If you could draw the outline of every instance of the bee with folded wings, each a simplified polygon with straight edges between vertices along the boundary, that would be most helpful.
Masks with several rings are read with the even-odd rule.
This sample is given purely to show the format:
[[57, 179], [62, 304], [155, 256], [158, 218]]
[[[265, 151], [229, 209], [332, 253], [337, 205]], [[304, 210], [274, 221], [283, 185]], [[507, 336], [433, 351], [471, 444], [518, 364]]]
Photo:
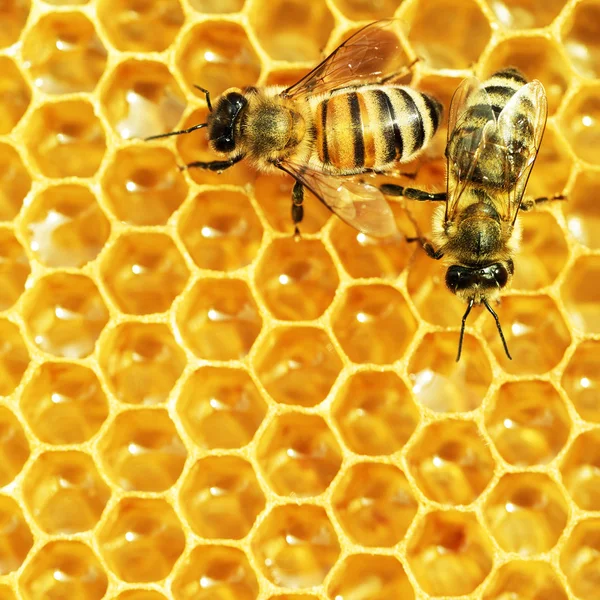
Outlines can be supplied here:
[[354, 34], [300, 81], [286, 89], [279, 87], [231, 89], [224, 92], [212, 106], [208, 91], [198, 87], [205, 94], [209, 112], [207, 121], [184, 130], [153, 136], [149, 140], [188, 133], [206, 127], [211, 148], [224, 158], [209, 162], [194, 162], [186, 166], [221, 172], [246, 158], [260, 171], [284, 171], [296, 180], [292, 194], [292, 218], [296, 234], [303, 215], [304, 187], [309, 190], [345, 222], [368, 235], [383, 237], [397, 233], [394, 216], [381, 190], [357, 178], [367, 173], [388, 173], [398, 164], [410, 161], [429, 143], [440, 123], [442, 106], [430, 96], [391, 82], [409, 71], [398, 38], [392, 30], [398, 25], [393, 19], [372, 23]]
[[445, 278], [447, 288], [468, 303], [462, 320], [457, 359], [460, 359], [466, 321], [474, 304], [483, 304], [494, 319], [507, 356], [511, 358], [498, 318], [489, 303], [498, 300], [501, 290], [507, 286], [514, 273], [513, 257], [520, 242], [520, 224], [517, 218], [520, 210], [529, 210], [537, 203], [563, 196], [524, 201], [523, 195], [543, 137], [547, 114], [547, 101], [543, 85], [537, 80], [529, 83], [517, 69], [509, 68], [498, 72], [482, 83], [475, 78], [466, 79], [456, 91], [451, 101], [446, 152], [447, 162], [447, 192], [432, 194], [414, 189], [406, 189], [392, 184], [381, 186], [383, 193], [420, 200], [446, 201], [435, 211], [432, 224], [433, 243], [418, 237], [429, 257], [443, 260], [448, 266]]

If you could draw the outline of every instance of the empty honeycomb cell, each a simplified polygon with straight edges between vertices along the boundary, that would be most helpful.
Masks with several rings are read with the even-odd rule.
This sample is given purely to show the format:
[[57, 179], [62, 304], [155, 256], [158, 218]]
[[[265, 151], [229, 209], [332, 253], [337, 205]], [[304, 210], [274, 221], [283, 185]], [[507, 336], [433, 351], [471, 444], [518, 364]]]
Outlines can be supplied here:
[[583, 419], [593, 422], [600, 423], [600, 341], [588, 340], [579, 344], [564, 371], [561, 382], [563, 387], [578, 413]]
[[103, 258], [101, 269], [104, 283], [122, 311], [131, 314], [148, 314], [164, 312], [169, 309], [174, 299], [183, 291], [189, 276], [189, 271], [182, 256], [170, 236], [162, 233], [148, 232], [132, 232], [121, 235]]
[[283, 320], [311, 320], [320, 317], [332, 302], [339, 283], [337, 271], [330, 255], [321, 241], [304, 239], [298, 240], [291, 237], [273, 240], [261, 258], [255, 275], [257, 288], [270, 312], [275, 318]]
[[501, 25], [507, 28], [514, 29], [524, 29], [544, 27], [550, 25], [565, 5], [565, 0], [487, 0], [495, 15]]
[[120, 63], [112, 72], [103, 89], [102, 98], [102, 106], [109, 121], [116, 132], [124, 139], [145, 137], [171, 131], [178, 124], [186, 105], [185, 96], [169, 70], [163, 63], [149, 60], [135, 60], [131, 59]]
[[132, 146], [119, 149], [105, 172], [102, 183], [104, 197], [110, 209], [119, 220], [134, 225], [164, 225], [174, 211], [176, 211], [187, 196], [188, 188], [184, 175], [177, 167], [177, 163], [172, 152], [163, 147], [147, 146]]
[[33, 536], [23, 516], [22, 511], [17, 502], [13, 499], [7, 496], [0, 496], [0, 576], [10, 573], [18, 569], [23, 563], [33, 545]]
[[178, 310], [177, 321], [181, 335], [190, 348], [198, 357], [210, 360], [231, 360], [244, 358], [250, 350], [262, 327], [262, 320], [247, 284], [241, 280], [231, 279], [201, 279], [186, 295]]
[[109, 315], [105, 305], [93, 281], [84, 275], [57, 272], [38, 280], [32, 289], [28, 290], [24, 304], [24, 318], [30, 338], [40, 349], [53, 355], [68, 358], [82, 358], [92, 353], [100, 333], [108, 321]]
[[82, 185], [66, 184], [47, 188], [34, 198], [32, 202], [25, 210], [22, 222], [22, 227], [30, 248], [39, 261], [50, 267], [79, 267], [96, 258], [109, 237], [111, 228], [108, 220], [90, 189]]
[[29, 512], [42, 530], [51, 535], [72, 534], [90, 530], [97, 524], [112, 492], [100, 475], [91, 456], [86, 453], [75, 451], [66, 452], [45, 452], [38, 457], [26, 474], [22, 487], [24, 499]]
[[12, 230], [7, 228], [0, 228], [0, 311], [6, 310], [12, 307], [24, 291], [26, 282], [31, 271], [30, 265], [25, 252]]
[[421, 589], [431, 596], [450, 596], [469, 595], [483, 582], [491, 570], [493, 563], [492, 556], [493, 548], [487, 534], [473, 514], [468, 512], [448, 511], [433, 511], [422, 517], [417, 527], [413, 532], [407, 546], [407, 557], [409, 565]]
[[545, 295], [523, 296], [516, 295], [504, 297], [497, 313], [513, 360], [509, 360], [505, 353], [495, 322], [491, 315], [484, 315], [482, 332], [489, 346], [503, 369], [511, 374], [526, 375], [540, 374], [551, 370], [559, 363], [571, 341], [570, 332], [553, 300]]
[[582, 510], [596, 511], [600, 510], [600, 429], [587, 431], [579, 435], [573, 442], [561, 465], [563, 482], [571, 497]]
[[[403, 539], [418, 509], [418, 504], [414, 496], [409, 483], [402, 471], [392, 465], [376, 463], [359, 463], [348, 469], [337, 483], [332, 498], [332, 506], [337, 519], [354, 542], [366, 546], [392, 547]], [[376, 596], [364, 596], [369, 599]]]
[[167, 402], [172, 389], [185, 367], [186, 363], [185, 353], [177, 343], [168, 327], [161, 323], [144, 323], [132, 322], [122, 324], [110, 332], [109, 336], [101, 345], [99, 357], [100, 365], [114, 394], [120, 401], [133, 404], [152, 405]]
[[41, 441], [51, 444], [80, 444], [92, 438], [98, 431], [108, 416], [108, 402], [99, 380], [92, 370], [81, 365], [64, 362], [44, 362], [28, 381], [20, 397], [21, 410], [32, 431]]
[[580, 243], [594, 250], [600, 249], [600, 204], [594, 200], [600, 193], [600, 174], [593, 171], [584, 170], [577, 175], [575, 182], [569, 194], [568, 202], [564, 203], [562, 207], [567, 223], [568, 232]]
[[30, 454], [29, 445], [21, 424], [12, 412], [4, 406], [0, 406], [0, 487], [8, 486], [21, 471]]
[[594, 283], [600, 275], [600, 256], [582, 256], [571, 267], [562, 288], [562, 295], [572, 326], [586, 333], [600, 333], [600, 291]]
[[204, 449], [227, 448], [241, 448], [252, 440], [267, 411], [267, 405], [246, 370], [206, 366], [195, 371], [185, 383], [178, 399], [177, 412], [185, 429], [195, 444]]
[[160, 52], [168, 48], [175, 38], [184, 22], [184, 15], [179, 0], [117, 0], [102, 0], [97, 7], [98, 18], [106, 31], [112, 44], [120, 51], [149, 52], [153, 51]]
[[234, 22], [217, 20], [206, 21], [192, 28], [187, 34], [178, 52], [177, 63], [186, 83], [200, 98], [205, 99], [205, 94], [193, 86], [199, 85], [208, 90], [214, 100], [227, 89], [233, 87], [240, 88], [256, 84], [261, 72], [261, 63], [243, 27]]
[[407, 459], [410, 472], [425, 495], [436, 502], [454, 505], [466, 505], [475, 501], [489, 484], [494, 474], [495, 467], [493, 457], [484, 438], [475, 423], [467, 421], [441, 421], [430, 424], [423, 430], [409, 451]]
[[105, 558], [111, 570], [121, 579], [127, 582], [148, 582], [161, 580], [169, 575], [175, 563], [185, 548], [185, 536], [180, 522], [173, 508], [164, 499], [128, 497], [121, 500], [111, 511], [98, 532], [97, 537], [100, 551]]
[[505, 474], [496, 485], [486, 500], [483, 513], [489, 531], [503, 550], [517, 553], [522, 557], [531, 556], [550, 551], [555, 545], [563, 531], [567, 522], [569, 507], [560, 489], [545, 473], [528, 473]]
[[590, 83], [581, 86], [567, 104], [562, 114], [561, 126], [564, 134], [569, 142], [574, 153], [582, 160], [596, 165], [600, 165], [600, 83]]
[[338, 559], [340, 552], [338, 539], [325, 511], [322, 507], [306, 504], [288, 504], [274, 507], [261, 522], [252, 539], [251, 548], [260, 568], [268, 579], [277, 585], [294, 589], [305, 588], [321, 585], [329, 572]]
[[271, 420], [259, 439], [257, 449], [257, 459], [269, 485], [277, 494], [298, 497], [306, 497], [320, 494], [326, 490], [340, 469], [342, 462], [342, 452], [333, 434], [323, 419], [317, 415], [289, 412], [279, 415]]
[[90, 547], [81, 541], [71, 540], [56, 540], [46, 544], [33, 556], [20, 576], [19, 587], [23, 600], [38, 600], [42, 598], [54, 599], [65, 598], [72, 600], [101, 600], [104, 596], [108, 586], [108, 581], [106, 573], [101, 563]]
[[271, 331], [258, 348], [254, 363], [257, 375], [267, 391], [276, 402], [304, 406], [315, 406], [326, 398], [343, 366], [342, 362], [326, 332], [316, 327], [280, 327]]
[[231, 271], [247, 266], [253, 262], [263, 237], [263, 228], [247, 196], [239, 192], [219, 190], [203, 192], [194, 198], [193, 202], [189, 203], [179, 221], [179, 231], [181, 238], [194, 261], [201, 268], [222, 271]]
[[597, 600], [599, 596], [598, 577], [598, 566], [600, 551], [600, 518], [590, 518], [581, 521], [575, 526], [561, 552], [560, 565], [567, 578], [571, 589], [579, 600]]
[[596, 78], [600, 76], [600, 3], [596, 0], [584, 0], [574, 6], [563, 23], [561, 33], [562, 43], [575, 69], [580, 75], [590, 78]]
[[346, 290], [332, 317], [333, 330], [342, 347], [352, 362], [363, 363], [385, 364], [394, 362], [402, 357], [417, 328], [417, 322], [402, 294], [394, 287], [383, 285], [356, 285]]
[[29, 15], [31, 0], [10, 0], [3, 3], [0, 9], [0, 21], [3, 25], [0, 31], [0, 47], [4, 47], [12, 45], [18, 40]]
[[391, 556], [363, 555], [357, 554], [345, 558], [335, 573], [328, 588], [328, 597], [334, 600], [387, 600], [394, 598], [405, 600], [413, 600], [415, 596], [412, 587], [401, 563], [395, 558]]
[[224, 14], [231, 13], [235, 13], [241, 11], [244, 5], [245, 0], [222, 0], [218, 3], [216, 3], [212, 0], [189, 0], [190, 6], [199, 12], [211, 14], [216, 13]]
[[265, 504], [265, 497], [256, 478], [252, 465], [244, 459], [234, 456], [209, 456], [196, 462], [186, 476], [180, 488], [180, 505], [187, 521], [197, 535], [203, 538], [240, 539], [247, 535]]
[[527, 598], [531, 600], [568, 600], [568, 596], [556, 573], [549, 563], [537, 561], [513, 560], [501, 566], [490, 579], [483, 596], [483, 600], [496, 600], [514, 598]]
[[393, 16], [398, 4], [397, 0], [384, 0], [377, 2], [372, 2], [368, 0], [334, 0], [334, 3], [345, 16], [355, 21], [368, 20], [375, 20], [389, 18]]
[[298, 0], [276, 0], [267, 5], [254, 3], [250, 5], [249, 22], [258, 38], [259, 42], [272, 59], [292, 62], [297, 61], [319, 61], [323, 56], [322, 52], [326, 45], [335, 23], [330, 11], [325, 2], [311, 4]]
[[166, 597], [162, 594], [158, 592], [153, 590], [139, 589], [129, 590], [122, 593], [115, 597], [115, 600], [166, 600]]
[[25, 37], [22, 48], [23, 60], [33, 79], [35, 86], [44, 92], [52, 94], [63, 94], [93, 91], [104, 71], [107, 59], [107, 52], [98, 37], [93, 23], [80, 12], [52, 12], [41, 18]]
[[426, 334], [410, 360], [408, 371], [413, 393], [420, 404], [437, 412], [464, 412], [476, 409], [481, 403], [492, 381], [492, 369], [479, 341], [467, 333], [464, 337], [460, 361], [456, 360], [459, 337], [458, 332], [437, 332]]
[[10, 221], [19, 213], [25, 197], [29, 191], [31, 186], [31, 177], [22, 160], [20, 155], [13, 146], [5, 143], [0, 143], [0, 221]]
[[29, 363], [30, 359], [29, 353], [20, 333], [18, 326], [5, 318], [0, 318], [0, 396], [6, 396], [12, 393], [19, 384], [24, 373]]
[[227, 546], [211, 545], [209, 546], [196, 546], [183, 562], [176, 574], [171, 585], [171, 589], [174, 600], [253, 600], [257, 599], [259, 588], [255, 573], [246, 556], [240, 549]]
[[28, 107], [31, 99], [31, 91], [18, 68], [11, 58], [3, 56], [0, 59], [0, 135], [9, 133], [17, 124], [20, 121]]

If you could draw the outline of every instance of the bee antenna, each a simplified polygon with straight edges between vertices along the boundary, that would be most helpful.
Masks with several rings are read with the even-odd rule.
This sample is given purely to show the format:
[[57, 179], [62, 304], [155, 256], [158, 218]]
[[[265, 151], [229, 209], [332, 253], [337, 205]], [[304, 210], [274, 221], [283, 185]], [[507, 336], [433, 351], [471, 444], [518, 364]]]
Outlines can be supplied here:
[[462, 318], [462, 323], [460, 333], [458, 351], [456, 361], [457, 362], [460, 360], [462, 349], [464, 335], [465, 329], [466, 321], [474, 303], [474, 298], [470, 298], [467, 308]]
[[164, 138], [172, 136], [187, 134], [199, 129], [207, 127], [208, 123], [201, 123], [184, 130], [175, 131], [163, 134], [156, 135], [145, 138], [145, 141], [148, 141], [156, 139]]
[[488, 302], [484, 298], [483, 303], [487, 309], [491, 314], [495, 320], [498, 331], [504, 347], [505, 352], [508, 358], [512, 361], [512, 358], [509, 352], [507, 344], [502, 330], [498, 316], [490, 306]]

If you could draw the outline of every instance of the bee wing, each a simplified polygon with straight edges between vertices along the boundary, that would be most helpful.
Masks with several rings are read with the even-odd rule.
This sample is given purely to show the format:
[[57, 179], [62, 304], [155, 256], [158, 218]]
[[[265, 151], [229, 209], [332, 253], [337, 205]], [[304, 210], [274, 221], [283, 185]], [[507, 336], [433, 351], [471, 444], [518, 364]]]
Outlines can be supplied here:
[[312, 192], [320, 201], [345, 222], [352, 227], [368, 235], [375, 237], [386, 237], [399, 233], [390, 207], [381, 191], [375, 186], [346, 177], [342, 178], [302, 166], [285, 162], [278, 167], [286, 172]]
[[393, 29], [398, 20], [390, 19], [374, 22], [362, 28], [339, 46], [315, 68], [298, 82], [285, 90], [281, 95], [289, 97], [297, 97], [309, 94], [317, 94], [344, 87], [352, 83], [372, 83], [385, 76], [398, 72], [407, 67], [404, 51]]

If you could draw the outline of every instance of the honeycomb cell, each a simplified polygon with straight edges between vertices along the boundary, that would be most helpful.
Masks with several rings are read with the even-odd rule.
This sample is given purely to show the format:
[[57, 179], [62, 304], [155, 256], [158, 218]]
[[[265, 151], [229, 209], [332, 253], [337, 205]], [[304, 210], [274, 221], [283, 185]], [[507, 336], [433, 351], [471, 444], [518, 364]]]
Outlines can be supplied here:
[[187, 456], [187, 452], [168, 413], [163, 410], [140, 409], [120, 413], [111, 425], [103, 434], [98, 447], [106, 475], [117, 485], [126, 490], [133, 491], [159, 492], [170, 488], [179, 478]]
[[140, 590], [134, 589], [136, 590], [129, 590], [122, 593], [115, 597], [115, 600], [166, 600], [166, 597], [162, 594], [158, 592], [153, 590], [139, 589]]
[[514, 598], [526, 598], [532, 600], [568, 600], [567, 594], [551, 565], [540, 561], [513, 560], [501, 566], [493, 575], [483, 595], [483, 600], [494, 600]]
[[245, 554], [239, 549], [227, 546], [209, 545], [211, 546], [197, 546], [185, 560], [179, 569], [172, 583], [171, 588], [174, 600], [252, 600], [257, 599], [259, 588], [254, 571]]
[[204, 101], [205, 94], [193, 86], [199, 85], [208, 90], [214, 99], [230, 87], [241, 88], [256, 84], [261, 70], [261, 62], [247, 36], [245, 29], [238, 24], [231, 21], [204, 21], [189, 31], [178, 51], [177, 64], [188, 86]]
[[30, 454], [29, 445], [24, 433], [22, 426], [13, 413], [6, 407], [0, 405], [0, 487], [8, 486], [21, 471]]
[[95, 373], [90, 369], [79, 364], [45, 362], [37, 370], [27, 384], [20, 397], [20, 406], [23, 414], [34, 434], [42, 441], [49, 444], [81, 444], [92, 438], [98, 431], [108, 416], [108, 403], [101, 385]]
[[105, 133], [91, 103], [81, 99], [61, 100], [44, 104], [34, 112], [28, 126], [27, 145], [30, 153], [42, 174], [47, 177], [59, 178], [72, 177], [92, 177], [98, 169], [104, 156], [106, 148]]
[[105, 29], [112, 44], [120, 51], [149, 52], [160, 52], [168, 48], [172, 43], [184, 22], [184, 15], [179, 0], [117, 0], [103, 0], [98, 3], [97, 10], [98, 18]]
[[600, 249], [600, 205], [594, 200], [600, 192], [600, 173], [585, 170], [578, 173], [568, 199], [562, 206], [566, 219], [568, 231], [578, 242], [594, 250]]
[[111, 247], [109, 253], [104, 256], [101, 267], [103, 280], [121, 310], [130, 314], [149, 314], [167, 311], [176, 297], [183, 291], [189, 276], [189, 271], [182, 256], [170, 236], [162, 233], [146, 232], [124, 233]]
[[388, 547], [396, 545], [405, 535], [418, 509], [418, 504], [414, 497], [409, 483], [402, 471], [392, 465], [376, 463], [359, 463], [346, 470], [337, 484], [332, 497], [332, 505], [334, 512], [342, 527], [354, 542], [369, 547], [375, 546]]
[[122, 324], [112, 331], [101, 345], [99, 359], [101, 367], [113, 392], [120, 401], [140, 405], [153, 405], [163, 403], [167, 401], [173, 387], [186, 366], [185, 354], [166, 325], [159, 323], [144, 323], [132, 322]]
[[197, 282], [182, 302], [177, 315], [179, 330], [185, 342], [198, 357], [210, 360], [227, 360], [242, 359], [247, 355], [262, 327], [262, 320], [247, 284], [241, 280], [231, 279], [203, 279]]
[[483, 513], [488, 529], [502, 549], [508, 552], [516, 552], [523, 557], [530, 556], [549, 551], [553, 548], [564, 529], [567, 522], [569, 507], [559, 488], [545, 473], [529, 473], [510, 473], [503, 476], [487, 498]]
[[585, 420], [600, 423], [600, 341], [589, 340], [581, 343], [576, 349], [564, 371], [561, 383], [578, 413]]
[[394, 372], [358, 372], [350, 377], [337, 395], [332, 411], [335, 422], [347, 446], [355, 453], [366, 455], [389, 455], [401, 450], [414, 431], [419, 421], [419, 412], [406, 385]]
[[3, 55], [0, 59], [0, 135], [9, 133], [19, 122], [28, 108], [31, 98], [31, 91], [13, 60]]
[[5, 143], [0, 143], [0, 221], [10, 221], [19, 213], [25, 197], [29, 191], [31, 186], [31, 178], [19, 154], [13, 146]]
[[381, 364], [392, 363], [401, 358], [417, 328], [417, 322], [401, 293], [393, 287], [384, 285], [365, 285], [349, 287], [345, 292], [332, 317], [333, 330], [343, 349], [352, 362]]
[[315, 406], [326, 398], [343, 366], [342, 362], [326, 332], [317, 327], [281, 327], [270, 331], [259, 348], [254, 363], [257, 375], [267, 391], [276, 402], [302, 406]]
[[553, 385], [544, 381], [505, 382], [494, 396], [486, 416], [486, 428], [497, 450], [508, 463], [521, 467], [546, 464], [553, 460], [562, 449], [568, 439], [571, 425], [567, 408]]
[[561, 33], [562, 43], [575, 69], [580, 75], [590, 78], [600, 78], [600, 3], [596, 0], [585, 0], [575, 5], [569, 12], [568, 16], [563, 24]]
[[467, 421], [439, 421], [431, 424], [423, 430], [415, 443], [411, 448], [407, 458], [410, 471], [420, 488], [427, 497], [439, 503], [455, 505], [466, 505], [476, 500], [488, 485], [494, 474], [495, 463], [486, 442], [475, 423]]
[[387, 600], [394, 598], [405, 600], [413, 600], [415, 596], [412, 587], [401, 563], [395, 558], [391, 556], [366, 555], [351, 555], [344, 560], [336, 571], [328, 588], [328, 597], [334, 600]]
[[66, 184], [47, 188], [34, 198], [31, 204], [26, 208], [23, 218], [23, 229], [30, 248], [39, 261], [48, 267], [80, 267], [90, 261], [95, 259], [104, 246], [110, 234], [111, 226], [90, 189], [80, 185]]
[[23, 315], [30, 337], [39, 348], [53, 355], [68, 358], [82, 358], [92, 353], [101, 331], [108, 321], [109, 315], [101, 296], [92, 280], [83, 275], [58, 272], [37, 280], [34, 286], [25, 297]]
[[0, 21], [3, 25], [0, 31], [0, 47], [4, 47], [9, 46], [17, 42], [29, 15], [31, 0], [11, 0], [0, 5]]
[[421, 0], [419, 3], [406, 3], [406, 9], [399, 14], [402, 20], [402, 24], [416, 54], [423, 59], [428, 66], [437, 69], [469, 69], [477, 60], [490, 39], [491, 29], [489, 23], [475, 0], [468, 0], [461, 5], [461, 11], [456, 11], [456, 3], [451, 0]]
[[178, 168], [173, 153], [165, 148], [150, 146], [132, 146], [119, 149], [104, 175], [102, 183], [105, 198], [111, 211], [120, 220], [132, 225], [164, 225], [175, 210], [177, 210], [187, 196], [188, 188], [184, 175]]
[[91, 456], [82, 452], [72, 451], [68, 452], [46, 452], [40, 455], [26, 474], [22, 487], [24, 499], [30, 513], [40, 528], [45, 532], [52, 535], [67, 535], [90, 530], [97, 524], [111, 495], [110, 489], [101, 477]]
[[98, 533], [98, 542], [100, 550], [112, 571], [121, 579], [127, 582], [142, 582], [159, 581], [168, 576], [185, 547], [185, 536], [180, 523], [171, 505], [162, 499], [140, 498], [123, 498], [111, 511]]
[[323, 58], [322, 52], [326, 45], [335, 22], [325, 2], [308, 3], [297, 0], [277, 0], [266, 5], [253, 3], [250, 8], [249, 18], [251, 26], [256, 33], [261, 44], [272, 59], [292, 62], [297, 61], [318, 61]]
[[423, 517], [408, 543], [407, 556], [410, 567], [420, 586], [426, 593], [435, 596], [450, 596], [469, 595], [478, 587], [491, 571], [493, 563], [492, 557], [493, 548], [487, 535], [473, 514], [467, 512], [449, 511], [434, 511]]
[[15, 592], [12, 589], [9, 585], [0, 585], [0, 600], [16, 600]]
[[560, 566], [566, 576], [572, 591], [579, 600], [598, 600], [598, 564], [600, 552], [600, 518], [590, 518], [580, 521], [574, 528], [567, 542], [563, 547], [560, 559]]
[[513, 360], [507, 358], [493, 318], [489, 315], [485, 315], [483, 323], [482, 332], [497, 360], [505, 371], [512, 374], [525, 375], [541, 374], [552, 369], [559, 363], [571, 341], [569, 330], [552, 299], [544, 295], [522, 296], [515, 295], [504, 297], [497, 313]]
[[93, 91], [105, 69], [107, 58], [107, 52], [97, 35], [93, 24], [82, 12], [51, 12], [41, 18], [25, 37], [22, 48], [24, 64], [29, 71], [36, 87], [46, 93], [55, 94], [63, 94]]
[[342, 462], [342, 453], [331, 430], [320, 416], [292, 412], [282, 414], [271, 420], [258, 441], [257, 452], [258, 462], [271, 488], [280, 495], [291, 495], [297, 497], [306, 497], [320, 494], [326, 490], [340, 469]]
[[318, 598], [317, 596], [301, 594], [281, 594], [283, 595], [271, 596], [268, 600], [315, 600]]
[[187, 521], [198, 536], [205, 538], [240, 539], [246, 536], [252, 527], [258, 515], [265, 507], [265, 499], [251, 464], [242, 458], [231, 456], [209, 456], [196, 462], [186, 476], [180, 491], [180, 505]]
[[192, 258], [200, 268], [222, 271], [231, 271], [247, 266], [253, 262], [263, 237], [263, 228], [247, 196], [239, 192], [220, 190], [202, 192], [187, 207], [179, 222], [179, 233]]
[[600, 83], [586, 84], [578, 89], [575, 95], [566, 103], [566, 107], [562, 115], [562, 130], [570, 144], [573, 151], [580, 159], [596, 165], [600, 165], [600, 147], [598, 143], [600, 136]]
[[11, 394], [19, 384], [24, 373], [29, 363], [30, 359], [28, 351], [17, 325], [4, 318], [0, 318], [0, 396], [6, 396]]
[[572, 498], [581, 509], [592, 511], [600, 511], [600, 430], [591, 430], [580, 434], [573, 442], [563, 461], [561, 469], [564, 485]]
[[398, 0], [385, 0], [374, 3], [368, 0], [334, 0], [334, 2], [342, 13], [348, 18], [355, 21], [367, 20], [371, 21], [393, 17], [395, 11], [398, 5]]
[[109, 121], [116, 132], [124, 139], [146, 137], [174, 130], [182, 115], [186, 105], [185, 97], [174, 78], [165, 65], [159, 62], [144, 60], [126, 60], [118, 65], [113, 71], [103, 91], [101, 103]]
[[241, 11], [244, 5], [244, 0], [222, 0], [218, 3], [216, 3], [212, 0], [189, 0], [190, 6], [196, 10], [202, 13], [212, 14], [219, 13], [221, 14], [234, 13]]
[[545, 27], [549, 26], [565, 5], [565, 0], [487, 0], [493, 11], [496, 18], [502, 26], [512, 29], [525, 29]]
[[418, 402], [431, 410], [438, 412], [464, 412], [476, 409], [481, 403], [492, 381], [492, 371], [488, 360], [478, 339], [465, 333], [460, 361], [456, 361], [459, 332], [436, 332], [426, 334], [411, 359], [408, 368], [409, 377], [412, 383], [412, 390]]
[[12, 307], [24, 291], [26, 282], [31, 270], [27, 256], [23, 248], [15, 236], [12, 230], [7, 228], [0, 228], [0, 311], [6, 310]]
[[0, 577], [17, 570], [23, 563], [33, 544], [34, 540], [30, 530], [23, 516], [21, 509], [15, 500], [7, 496], [0, 496], [0, 529], [2, 536], [0, 543]]
[[246, 370], [207, 366], [199, 369], [193, 373], [184, 385], [178, 400], [177, 411], [188, 434], [199, 447], [207, 449], [222, 449], [241, 448], [252, 440], [267, 411], [267, 405]]
[[334, 530], [323, 507], [304, 504], [291, 504], [274, 507], [260, 524], [252, 539], [252, 550], [260, 568], [268, 579], [277, 585], [294, 589], [305, 588], [321, 585], [340, 555], [340, 546]]
[[561, 290], [567, 312], [569, 315], [572, 326], [586, 333], [600, 333], [600, 291], [593, 283], [600, 274], [600, 256], [582, 256], [571, 267]]
[[23, 600], [38, 600], [42, 598], [54, 599], [65, 598], [72, 600], [101, 600], [104, 596], [108, 586], [108, 580], [104, 568], [90, 547], [83, 542], [71, 540], [58, 540], [49, 542], [39, 550], [28, 564], [19, 579], [19, 587]]

